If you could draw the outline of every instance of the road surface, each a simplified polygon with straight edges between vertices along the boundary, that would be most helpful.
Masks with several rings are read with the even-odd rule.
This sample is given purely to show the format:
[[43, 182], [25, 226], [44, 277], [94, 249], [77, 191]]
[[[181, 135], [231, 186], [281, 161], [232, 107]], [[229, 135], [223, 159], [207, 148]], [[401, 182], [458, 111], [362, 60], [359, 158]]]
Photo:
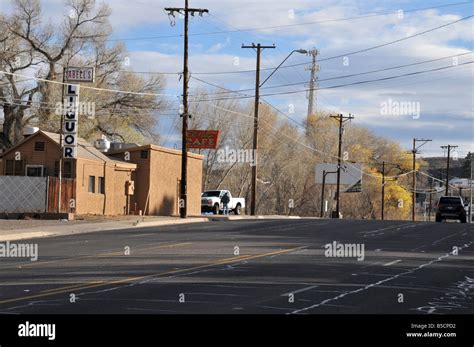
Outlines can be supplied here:
[[[472, 314], [474, 310], [474, 226], [469, 224], [394, 221], [287, 219], [279, 220], [218, 221], [206, 223], [100, 232], [70, 236], [18, 241], [18, 243], [38, 243], [38, 261], [21, 258], [0, 258], [0, 314], [72, 313], [177, 314], [197, 313], [316, 314], [375, 313], [442, 314], [449, 313]], [[342, 256], [328, 256], [325, 245], [334, 243], [364, 247], [363, 259], [347, 253]]]

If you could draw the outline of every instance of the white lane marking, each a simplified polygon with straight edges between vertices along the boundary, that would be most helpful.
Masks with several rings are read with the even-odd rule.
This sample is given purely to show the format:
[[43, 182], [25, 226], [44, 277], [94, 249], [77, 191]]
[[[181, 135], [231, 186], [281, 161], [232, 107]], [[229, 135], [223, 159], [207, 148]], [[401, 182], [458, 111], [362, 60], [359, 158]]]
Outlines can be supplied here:
[[[453, 255], [452, 253], [447, 253], [442, 255], [437, 258], [416, 267], [400, 273], [388, 278], [372, 283], [358, 289], [346, 292], [331, 298], [326, 299], [316, 304], [306, 307], [292, 311], [290, 314], [296, 314], [319, 307], [325, 305], [330, 302], [336, 301], [349, 295], [358, 293], [387, 282], [388, 282], [405, 275], [414, 273], [416, 271], [440, 261]], [[470, 247], [474, 242], [474, 240], [458, 248], [460, 250]]]
[[359, 233], [368, 235], [382, 231], [389, 230], [395, 228], [411, 227], [411, 224], [396, 224], [398, 225], [393, 225], [386, 227], [370, 231], [362, 231], [357, 233]]
[[291, 294], [295, 294], [299, 293], [316, 288], [317, 287], [319, 286], [315, 285], [313, 286], [311, 286], [300, 289], [299, 290], [293, 291], [286, 293], [285, 293], [280, 296], [287, 296]]
[[403, 261], [400, 259], [384, 264], [383, 266], [389, 266], [397, 263]]

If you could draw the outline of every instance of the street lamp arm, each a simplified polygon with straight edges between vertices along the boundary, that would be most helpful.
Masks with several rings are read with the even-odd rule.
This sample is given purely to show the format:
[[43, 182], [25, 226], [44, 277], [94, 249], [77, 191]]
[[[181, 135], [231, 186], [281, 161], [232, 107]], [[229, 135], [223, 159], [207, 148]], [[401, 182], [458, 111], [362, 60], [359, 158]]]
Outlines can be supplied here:
[[297, 49], [299, 50], [295, 50], [291, 51], [289, 55], [275, 68], [272, 72], [259, 86], [260, 87], [262, 87], [270, 78], [290, 57], [293, 53], [297, 52], [301, 54], [307, 54], [307, 51], [302, 49]]

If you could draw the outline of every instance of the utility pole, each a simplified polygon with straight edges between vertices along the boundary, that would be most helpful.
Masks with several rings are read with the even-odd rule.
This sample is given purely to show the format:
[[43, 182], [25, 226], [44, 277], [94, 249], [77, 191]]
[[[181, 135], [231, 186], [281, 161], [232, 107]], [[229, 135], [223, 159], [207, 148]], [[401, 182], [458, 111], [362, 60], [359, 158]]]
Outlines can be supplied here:
[[382, 192], [381, 209], [381, 220], [384, 220], [384, 209], [385, 191], [385, 161], [383, 161], [382, 164]]
[[447, 149], [447, 159], [446, 176], [446, 180], [445, 195], [448, 196], [449, 194], [449, 179], [450, 161], [450, 153], [451, 149], [454, 149], [458, 147], [458, 146], [449, 145], [449, 144], [446, 146], [441, 146], [442, 149]]
[[184, 47], [183, 70], [183, 113], [181, 116], [183, 120], [182, 127], [182, 145], [181, 176], [180, 189], [179, 212], [181, 218], [187, 218], [187, 146], [186, 137], [188, 125], [189, 112], [188, 103], [188, 86], [189, 82], [188, 59], [188, 36], [189, 14], [193, 16], [197, 13], [201, 16], [205, 13], [209, 13], [208, 9], [193, 8], [189, 8], [188, 0], [185, 0], [185, 8], [165, 8], [169, 16], [173, 18], [172, 25], [174, 25], [175, 12], [184, 16]]
[[252, 43], [252, 45], [242, 45], [242, 48], [248, 49], [249, 48], [255, 49], [257, 53], [256, 70], [255, 96], [254, 115], [254, 126], [253, 143], [253, 147], [254, 161], [252, 167], [251, 197], [251, 214], [252, 216], [256, 214], [256, 196], [257, 174], [257, 158], [258, 136], [258, 123], [260, 90], [260, 72], [261, 50], [268, 48], [275, 48], [275, 45], [269, 46], [261, 45], [260, 43], [256, 44]]
[[429, 216], [428, 221], [432, 222], [431, 221], [432, 207], [432, 199], [434, 187], [434, 178], [431, 178], [430, 196], [429, 197]]
[[[412, 172], [413, 170], [412, 181], [412, 221], [416, 220], [415, 214], [416, 194], [416, 154], [418, 151], [418, 149], [428, 142], [433, 141], [430, 139], [421, 139], [413, 138], [413, 144], [412, 153], [413, 157], [412, 164]], [[422, 142], [417, 148], [417, 142]]]
[[339, 133], [338, 150], [338, 154], [337, 177], [337, 183], [335, 199], [336, 201], [336, 209], [333, 214], [332, 218], [339, 218], [340, 204], [340, 176], [341, 164], [342, 146], [343, 126], [347, 121], [354, 119], [354, 116], [350, 115], [348, 116], [344, 116], [340, 114], [336, 116], [331, 116], [331, 118], [337, 119], [339, 123]]
[[308, 108], [307, 117], [309, 118], [311, 114], [313, 114], [315, 106], [315, 98], [314, 96], [315, 90], [318, 86], [316, 73], [318, 72], [320, 67], [319, 66], [316, 62], [316, 59], [320, 52], [316, 49], [314, 48], [307, 53], [312, 56], [312, 64], [304, 69], [308, 71], [311, 71], [311, 78], [309, 83], [308, 102]]

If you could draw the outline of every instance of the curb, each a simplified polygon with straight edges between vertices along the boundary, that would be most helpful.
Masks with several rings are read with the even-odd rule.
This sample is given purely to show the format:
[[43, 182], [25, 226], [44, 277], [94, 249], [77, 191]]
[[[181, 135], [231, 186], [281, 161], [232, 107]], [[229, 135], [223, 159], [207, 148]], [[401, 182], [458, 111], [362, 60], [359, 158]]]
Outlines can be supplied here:
[[[55, 231], [47, 231], [41, 230], [33, 231], [26, 229], [11, 230], [11, 232], [0, 236], [0, 242], [12, 241], [28, 239], [44, 238], [49, 237], [66, 236], [89, 233], [113, 230], [119, 230], [139, 228], [147, 227], [186, 224], [204, 222], [209, 222], [208, 218], [190, 218], [184, 220], [180, 219], [174, 220], [153, 221], [141, 222], [137, 221], [133, 222], [130, 221], [125, 224], [123, 222], [117, 225], [106, 225], [109, 223], [96, 223], [89, 225], [82, 225], [66, 226], [69, 230]], [[86, 227], [88, 229], [78, 230], [82, 227]]]

